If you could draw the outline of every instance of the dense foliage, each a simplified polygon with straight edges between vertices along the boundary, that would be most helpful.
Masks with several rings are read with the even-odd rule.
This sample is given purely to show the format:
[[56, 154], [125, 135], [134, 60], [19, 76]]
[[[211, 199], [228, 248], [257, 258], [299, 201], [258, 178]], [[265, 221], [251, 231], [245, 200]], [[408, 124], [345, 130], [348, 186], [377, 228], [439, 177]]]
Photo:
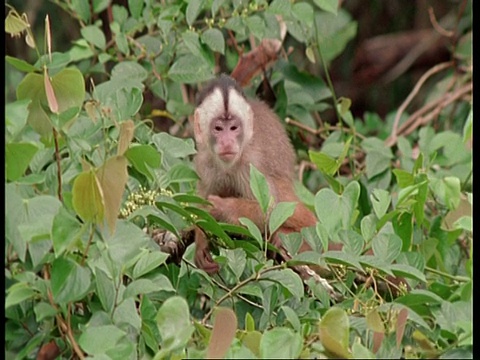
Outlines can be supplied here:
[[[235, 358], [312, 358], [317, 357], [390, 358], [472, 357], [472, 106], [471, 2], [465, 2], [451, 30], [450, 61], [437, 64], [421, 77], [403, 104], [383, 118], [371, 110], [359, 119], [350, 112], [351, 100], [336, 93], [327, 68], [357, 34], [357, 21], [334, 0], [252, 2], [220, 0], [161, 1], [54, 0], [80, 28], [80, 35], [65, 52], [55, 52], [53, 25], [58, 19], [46, 17], [44, 40], [38, 39], [25, 15], [7, 4], [6, 33], [24, 38], [36, 54], [36, 62], [7, 55], [7, 92], [14, 86], [16, 98], [6, 102], [5, 161], [5, 290], [5, 359], [55, 358], [140, 359], [224, 357]], [[284, 51], [268, 72], [276, 99], [275, 110], [285, 123], [297, 151], [299, 163], [298, 195], [320, 219], [316, 227], [304, 229], [302, 235], [316, 251], [297, 254], [302, 236], [293, 233], [283, 241], [294, 259], [281, 265], [267, 258], [266, 240], [292, 212], [291, 204], [281, 202], [272, 208], [264, 177], [252, 167], [251, 186], [268, 218], [267, 236], [246, 219], [242, 228], [216, 222], [201, 206], [206, 202], [195, 193], [197, 176], [191, 160], [196, 151], [187, 118], [192, 112], [197, 88], [220, 71], [232, 72], [241, 57], [262, 40], [273, 37], [284, 42]], [[211, 277], [193, 265], [194, 243], [187, 246], [179, 265], [149, 236], [152, 230], [166, 230], [180, 238], [196, 223], [211, 235], [221, 272]], [[335, 301], [321, 284], [310, 279], [305, 284], [289, 264], [324, 265], [332, 271], [328, 280], [340, 297]], [[391, 274], [404, 277], [410, 286], [394, 288], [394, 294], [380, 290]], [[330, 240], [344, 243], [342, 252], [322, 252]], [[156, 131], [151, 118], [159, 116], [169, 131]], [[258, 75], [245, 90], [251, 96], [262, 81]], [[159, 110], [146, 100], [147, 93], [162, 101]], [[333, 121], [321, 121], [326, 113]], [[316, 73], [306, 70], [314, 64]]]

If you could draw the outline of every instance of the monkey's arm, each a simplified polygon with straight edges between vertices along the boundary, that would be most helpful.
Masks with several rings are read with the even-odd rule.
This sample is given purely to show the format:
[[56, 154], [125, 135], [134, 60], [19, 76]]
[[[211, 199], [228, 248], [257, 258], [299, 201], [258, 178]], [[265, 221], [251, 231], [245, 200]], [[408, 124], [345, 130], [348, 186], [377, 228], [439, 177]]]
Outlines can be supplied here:
[[[209, 212], [216, 220], [237, 225], [240, 225], [239, 218], [244, 217], [248, 218], [254, 222], [261, 231], [265, 228], [265, 217], [257, 201], [245, 198], [227, 197], [222, 197], [215, 195], [209, 195], [207, 199], [213, 205]], [[272, 193], [274, 194], [276, 202], [281, 202], [285, 201], [297, 203], [294, 213], [282, 226], [292, 231], [298, 231], [302, 228], [315, 225], [317, 220], [313, 213], [304, 205], [300, 201], [296, 195], [289, 181], [280, 180], [273, 182], [271, 188], [273, 189]]]

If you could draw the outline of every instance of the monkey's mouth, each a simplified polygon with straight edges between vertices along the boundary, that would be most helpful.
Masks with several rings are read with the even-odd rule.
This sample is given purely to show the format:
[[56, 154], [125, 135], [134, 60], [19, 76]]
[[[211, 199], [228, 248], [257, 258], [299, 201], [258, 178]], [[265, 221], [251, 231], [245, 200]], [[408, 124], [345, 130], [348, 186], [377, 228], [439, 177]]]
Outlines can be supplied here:
[[225, 162], [231, 162], [236, 158], [237, 154], [236, 152], [223, 152], [225, 153], [220, 153], [219, 156], [220, 159]]

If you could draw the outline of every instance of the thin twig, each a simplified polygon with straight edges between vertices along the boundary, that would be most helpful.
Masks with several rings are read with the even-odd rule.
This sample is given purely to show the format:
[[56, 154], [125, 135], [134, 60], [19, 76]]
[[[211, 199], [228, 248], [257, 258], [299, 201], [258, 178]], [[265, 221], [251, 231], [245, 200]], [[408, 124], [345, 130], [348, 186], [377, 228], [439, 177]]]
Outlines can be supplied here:
[[279, 265], [275, 265], [271, 267], [265, 268], [262, 269], [248, 278], [240, 282], [231, 289], [223, 296], [215, 302], [215, 304], [204, 317], [201, 322], [203, 325], [209, 319], [213, 312], [215, 308], [228, 298], [233, 296], [236, 291], [250, 282], [258, 280], [263, 280], [259, 278], [264, 274], [268, 272], [276, 270], [285, 268], [286, 264], [281, 264]]
[[401, 116], [414, 97], [416, 96], [422, 86], [428, 78], [437, 73], [452, 66], [454, 62], [450, 61], [448, 62], [440, 63], [428, 70], [419, 80], [412, 91], [406, 99], [399, 108], [395, 117], [393, 126], [391, 134], [389, 138], [385, 142], [386, 146], [390, 147], [394, 145], [397, 140], [397, 136], [398, 126]]
[[460, 98], [472, 91], [472, 83], [468, 83], [455, 91], [455, 92], [446, 94], [433, 103], [438, 105], [435, 108], [431, 113], [424, 117], [419, 116], [417, 117], [412, 117], [415, 121], [413, 122], [409, 117], [408, 122], [411, 125], [400, 132], [403, 135], [407, 135], [414, 131], [418, 127], [427, 123], [436, 116], [446, 107]]
[[432, 7], [430, 6], [428, 10], [431, 23], [435, 30], [440, 34], [446, 37], [451, 37], [455, 35], [454, 31], [445, 30], [438, 22], [436, 18]]

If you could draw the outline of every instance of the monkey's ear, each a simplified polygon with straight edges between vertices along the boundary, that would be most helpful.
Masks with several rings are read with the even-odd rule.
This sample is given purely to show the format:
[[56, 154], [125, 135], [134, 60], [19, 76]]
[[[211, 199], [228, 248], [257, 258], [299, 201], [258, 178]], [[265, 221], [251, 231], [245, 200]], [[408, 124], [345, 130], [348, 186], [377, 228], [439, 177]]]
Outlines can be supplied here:
[[194, 133], [195, 139], [198, 144], [202, 144], [204, 139], [203, 138], [204, 136], [202, 131], [201, 120], [201, 115], [199, 114], [200, 110], [197, 108], [194, 113], [194, 119], [193, 123], [194, 129]]

